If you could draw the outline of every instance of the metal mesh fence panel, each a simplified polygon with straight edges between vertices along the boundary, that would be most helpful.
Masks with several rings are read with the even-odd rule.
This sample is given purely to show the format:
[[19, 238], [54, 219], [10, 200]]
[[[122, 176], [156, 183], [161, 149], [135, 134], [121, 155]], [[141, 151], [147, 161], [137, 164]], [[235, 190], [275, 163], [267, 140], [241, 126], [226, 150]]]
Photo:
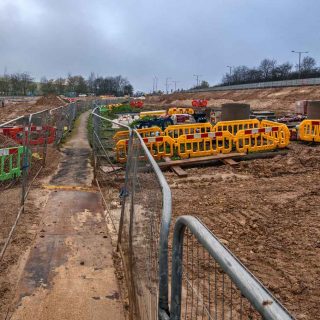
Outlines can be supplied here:
[[272, 295], [263, 286], [214, 236], [202, 223], [192, 216], [185, 216], [178, 219], [175, 228], [173, 248], [171, 312], [171, 319], [246, 319], [250, 320], [263, 319], [293, 319], [290, 315]]
[[72, 130], [76, 116], [90, 107], [90, 103], [84, 102], [77, 104], [70, 104], [66, 106], [49, 110], [49, 109], [21, 117], [5, 123], [0, 124], [0, 205], [1, 209], [0, 214], [1, 223], [0, 234], [0, 262], [3, 257], [10, 240], [24, 207], [24, 203], [32, 184], [44, 166], [49, 148], [53, 148], [57, 145], [62, 142], [64, 137]]
[[167, 236], [169, 228], [171, 209], [171, 194], [163, 176], [138, 133], [128, 127], [120, 125], [114, 120], [110, 120], [101, 116], [98, 107], [93, 110], [92, 119], [93, 126], [92, 141], [94, 151], [96, 175], [99, 184], [103, 185], [116, 170], [119, 165], [116, 161], [115, 152], [115, 145], [117, 140], [112, 137], [119, 128], [128, 131], [126, 151], [127, 156], [124, 187], [121, 189], [120, 196], [122, 200], [121, 216], [111, 216], [118, 233], [118, 246], [124, 266], [128, 289], [130, 304], [130, 318], [135, 319], [158, 319], [158, 306], [167, 311], [167, 293], [168, 289], [167, 284], [168, 275], [167, 268]]
[[161, 186], [144, 150], [140, 140], [136, 133], [134, 133], [132, 144], [132, 150], [129, 161], [128, 188], [126, 192], [128, 198], [125, 205], [121, 244], [124, 252], [126, 267], [130, 274], [130, 282], [132, 298], [135, 305], [135, 314], [138, 319], [157, 319], [158, 315], [159, 269], [159, 245], [163, 199]]
[[[122, 168], [123, 166], [116, 163], [115, 150], [115, 141], [113, 137], [115, 133], [120, 127], [116, 125], [112, 120], [105, 118], [101, 116], [99, 107], [95, 103], [93, 112], [90, 120], [92, 127], [90, 131], [90, 124], [89, 127], [89, 138], [91, 141], [93, 152], [93, 159], [95, 180], [99, 187], [107, 187], [110, 180], [110, 175], [114, 176], [118, 176], [118, 170]], [[108, 216], [113, 227], [113, 232], [117, 234], [119, 230], [120, 217], [112, 213], [108, 206]], [[130, 130], [126, 127], [121, 127], [124, 130]]]
[[0, 125], [0, 209], [0, 261], [7, 246], [7, 240], [9, 237], [13, 226], [17, 219], [17, 215], [21, 214], [22, 195], [23, 177], [24, 170], [23, 163], [28, 148], [23, 145], [25, 134], [25, 130], [28, 126], [29, 120], [29, 116], [23, 116]]

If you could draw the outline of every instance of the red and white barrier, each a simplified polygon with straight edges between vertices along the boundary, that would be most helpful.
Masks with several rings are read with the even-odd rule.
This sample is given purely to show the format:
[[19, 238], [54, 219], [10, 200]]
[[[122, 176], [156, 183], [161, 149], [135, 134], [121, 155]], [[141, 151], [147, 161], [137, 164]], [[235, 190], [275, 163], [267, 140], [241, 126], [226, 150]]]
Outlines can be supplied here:
[[187, 140], [197, 139], [208, 138], [214, 139], [214, 138], [223, 136], [223, 132], [209, 132], [207, 133], [203, 133], [187, 134], [186, 137]]
[[248, 135], [252, 134], [265, 133], [275, 132], [279, 131], [279, 127], [266, 127], [264, 128], [259, 128], [249, 129], [244, 131], [244, 134]]

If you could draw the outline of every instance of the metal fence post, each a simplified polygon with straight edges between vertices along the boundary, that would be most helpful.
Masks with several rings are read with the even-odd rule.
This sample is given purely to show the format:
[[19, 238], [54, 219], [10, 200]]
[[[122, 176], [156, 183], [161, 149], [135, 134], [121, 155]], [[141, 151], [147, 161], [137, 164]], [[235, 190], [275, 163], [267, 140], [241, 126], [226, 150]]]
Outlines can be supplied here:
[[171, 294], [171, 301], [170, 320], [180, 320], [181, 314], [181, 303], [182, 283], [183, 265], [182, 267], [183, 247], [183, 242], [185, 226], [179, 223], [176, 223], [174, 229], [172, 251], [172, 270], [171, 281], [172, 285]]
[[122, 238], [122, 234], [124, 217], [126, 201], [126, 199], [128, 196], [128, 191], [129, 169], [131, 165], [132, 156], [133, 136], [133, 130], [129, 132], [128, 152], [128, 159], [130, 159], [126, 164], [125, 178], [124, 189], [121, 207], [121, 212], [120, 217], [118, 234], [117, 247], [117, 252], [119, 249], [119, 245], [121, 244]]
[[46, 129], [45, 133], [45, 137], [43, 149], [43, 157], [42, 166], [45, 166], [46, 162], [47, 152], [48, 145], [49, 127], [48, 123], [49, 113], [51, 111], [47, 111], [49, 112], [46, 112], [46, 115], [44, 119], [45, 119], [45, 123], [43, 124], [42, 122], [42, 128], [45, 127]]
[[[29, 152], [31, 152], [28, 147], [29, 147], [29, 134], [31, 126], [32, 116], [30, 113], [28, 123], [24, 126], [23, 137], [23, 149], [22, 174], [22, 189], [21, 206], [25, 207], [24, 206], [25, 201], [26, 189], [28, 178], [29, 164], [30, 166], [29, 156]], [[23, 210], [24, 212], [24, 207]]]

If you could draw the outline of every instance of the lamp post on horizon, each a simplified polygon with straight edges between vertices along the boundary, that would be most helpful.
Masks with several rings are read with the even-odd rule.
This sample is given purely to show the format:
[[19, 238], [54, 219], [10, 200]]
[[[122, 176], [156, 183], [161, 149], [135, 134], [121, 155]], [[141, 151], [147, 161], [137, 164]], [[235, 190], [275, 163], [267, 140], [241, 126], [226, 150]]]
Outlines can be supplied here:
[[158, 77], [156, 76], [154, 76], [153, 79], [153, 92], [156, 92], [157, 90], [158, 81]]
[[192, 76], [196, 77], [197, 84], [197, 88], [199, 85], [199, 77], [203, 76], [199, 74], [195, 74]]
[[174, 84], [175, 90], [173, 91], [176, 91], [176, 86], [178, 82], [179, 84], [179, 81], [172, 81]]
[[169, 80], [170, 78], [171, 80], [171, 77], [167, 77], [166, 80], [166, 84], [165, 82], [166, 88], [166, 93], [168, 94]]
[[301, 51], [297, 51], [293, 50], [290, 52], [295, 53], [297, 53], [299, 56], [299, 62], [298, 67], [299, 75], [299, 79], [301, 76], [301, 56], [304, 52], [306, 54], [310, 52], [306, 51], [306, 52]]

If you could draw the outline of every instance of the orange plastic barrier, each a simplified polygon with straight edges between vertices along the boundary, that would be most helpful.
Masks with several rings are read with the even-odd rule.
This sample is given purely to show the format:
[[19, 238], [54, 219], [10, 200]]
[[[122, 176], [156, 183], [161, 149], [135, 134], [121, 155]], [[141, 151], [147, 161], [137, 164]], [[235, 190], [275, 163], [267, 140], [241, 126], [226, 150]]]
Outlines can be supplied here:
[[[55, 128], [51, 126], [31, 126], [30, 129], [28, 140], [28, 144], [31, 145], [40, 145], [45, 143], [50, 144], [54, 142], [55, 140], [56, 132], [56, 128]], [[23, 138], [24, 136], [23, 131], [28, 129], [28, 127], [8, 127], [6, 128], [0, 128], [0, 134], [4, 134], [4, 135], [8, 136], [20, 144], [23, 144]]]

